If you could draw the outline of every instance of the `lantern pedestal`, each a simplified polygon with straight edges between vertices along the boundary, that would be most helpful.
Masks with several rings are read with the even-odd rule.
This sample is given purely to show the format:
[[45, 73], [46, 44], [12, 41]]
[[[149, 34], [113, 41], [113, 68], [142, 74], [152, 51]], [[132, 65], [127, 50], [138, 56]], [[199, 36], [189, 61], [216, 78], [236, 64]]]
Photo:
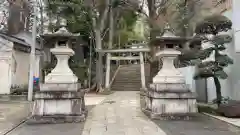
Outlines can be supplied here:
[[45, 78], [45, 83], [40, 85], [40, 91], [35, 93], [34, 98], [34, 104], [32, 114], [32, 119], [28, 123], [53, 123], [76, 122], [80, 122], [85, 120], [86, 118], [87, 111], [85, 107], [84, 96], [85, 93], [83, 91], [79, 91], [80, 86], [77, 82], [78, 78], [72, 72], [68, 65], [68, 60], [70, 56], [74, 55], [74, 51], [66, 46], [58, 46], [50, 50], [56, 57], [58, 61], [56, 66]]
[[181, 54], [180, 52], [173, 49], [163, 49], [165, 50], [158, 52], [157, 56], [161, 57], [163, 64], [162, 68], [158, 73], [153, 79], [153, 82], [147, 90], [143, 90], [143, 95], [141, 98], [141, 102], [143, 111], [147, 113], [151, 118], [156, 119], [168, 118], [175, 119], [179, 118], [184, 117], [197, 112], [196, 98], [194, 94], [188, 88], [185, 82], [184, 76], [175, 68], [173, 62], [176, 57]]

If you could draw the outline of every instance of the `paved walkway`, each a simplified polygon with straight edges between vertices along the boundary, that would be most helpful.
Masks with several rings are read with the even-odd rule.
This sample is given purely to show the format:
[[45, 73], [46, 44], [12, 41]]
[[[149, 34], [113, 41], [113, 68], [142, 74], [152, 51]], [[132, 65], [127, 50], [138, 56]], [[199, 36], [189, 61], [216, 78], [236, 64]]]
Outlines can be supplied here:
[[16, 126], [16, 125], [21, 123], [21, 121], [25, 120], [25, 118], [29, 115], [30, 111], [30, 104], [28, 102], [20, 101], [4, 101], [0, 100], [0, 135], [1, 135], [5, 133], [11, 129]]
[[[94, 106], [88, 106], [90, 110], [89, 115], [86, 122], [77, 124], [66, 124], [44, 125], [22, 125], [8, 135], [40, 135], [44, 134], [49, 135], [108, 135], [240, 135], [240, 130], [223, 122], [217, 120], [204, 115], [200, 115], [194, 119], [190, 121], [153, 121], [149, 119], [141, 112], [139, 104], [139, 96], [138, 92], [115, 92], [114, 94], [110, 95], [104, 100], [104, 97], [97, 101], [98, 105]], [[93, 96], [91, 100], [85, 98], [90, 101], [96, 100]], [[99, 101], [102, 101], [100, 104]]]

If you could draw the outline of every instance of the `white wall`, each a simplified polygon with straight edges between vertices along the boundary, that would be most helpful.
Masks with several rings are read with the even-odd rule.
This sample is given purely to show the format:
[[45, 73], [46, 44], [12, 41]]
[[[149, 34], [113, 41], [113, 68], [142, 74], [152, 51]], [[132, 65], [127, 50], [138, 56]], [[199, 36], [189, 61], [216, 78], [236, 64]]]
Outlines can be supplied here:
[[[224, 15], [225, 15], [231, 18], [232, 22], [233, 22], [233, 26], [234, 32], [236, 37], [240, 37], [240, 7], [239, 9], [240, 5], [240, 0], [233, 0], [232, 8], [233, 8], [232, 10], [224, 13]], [[235, 46], [236, 52], [240, 52], [240, 38], [235, 38]], [[232, 13], [231, 15], [227, 12], [231, 12]]]
[[[0, 58], [0, 75], [1, 73], [0, 78], [0, 94], [8, 94], [10, 93], [11, 83], [11, 54], [10, 57], [7, 56], [3, 57]], [[8, 53], [10, 54], [12, 53]]]
[[193, 78], [195, 71], [195, 67], [193, 66], [188, 66], [190, 67], [180, 68], [179, 69], [181, 72], [185, 77], [186, 83], [192, 92], [196, 92], [196, 87], [195, 80]]
[[28, 84], [28, 79], [29, 63], [29, 54], [27, 53], [22, 52], [14, 50], [13, 53], [14, 58], [15, 56], [17, 68], [16, 69], [15, 80], [14, 84], [15, 83], [14, 85], [24, 85]]
[[12, 65], [11, 59], [12, 55], [13, 43], [5, 39], [0, 37], [0, 94], [8, 94], [10, 93], [11, 81], [11, 63]]
[[[10, 90], [11, 86], [18, 85], [26, 85], [28, 84], [29, 56], [31, 54], [12, 49], [14, 48], [13, 47], [13, 43], [5, 39], [0, 37], [0, 94], [10, 94]], [[34, 75], [37, 77], [39, 77], [39, 68], [40, 56], [36, 56], [35, 72]]]
[[[14, 81], [15, 79], [14, 85], [26, 85], [28, 84], [29, 72], [29, 64], [30, 60], [29, 58], [30, 54], [28, 53], [23, 52], [15, 50], [14, 49], [13, 54], [16, 60], [17, 65], [15, 77]], [[36, 61], [35, 69], [35, 73], [33, 74], [37, 77], [39, 77], [39, 68], [40, 56], [36, 56], [35, 63]]]

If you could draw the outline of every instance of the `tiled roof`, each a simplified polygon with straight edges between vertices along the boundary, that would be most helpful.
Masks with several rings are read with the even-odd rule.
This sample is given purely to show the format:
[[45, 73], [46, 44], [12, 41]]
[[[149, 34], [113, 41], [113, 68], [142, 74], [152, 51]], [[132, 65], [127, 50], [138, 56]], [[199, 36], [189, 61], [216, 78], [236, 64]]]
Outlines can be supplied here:
[[[5, 33], [1, 32], [0, 31], [0, 36], [3, 38], [15, 43], [17, 43], [26, 47], [30, 47], [31, 45], [24, 40], [24, 39], [16, 37], [16, 36], [9, 35]], [[37, 50], [38, 48], [38, 50], [41, 48], [36, 47]]]
[[29, 46], [29, 44], [27, 43], [22, 39], [9, 35], [5, 33], [0, 32], [0, 36], [3, 38], [15, 43], [17, 43], [27, 46]]

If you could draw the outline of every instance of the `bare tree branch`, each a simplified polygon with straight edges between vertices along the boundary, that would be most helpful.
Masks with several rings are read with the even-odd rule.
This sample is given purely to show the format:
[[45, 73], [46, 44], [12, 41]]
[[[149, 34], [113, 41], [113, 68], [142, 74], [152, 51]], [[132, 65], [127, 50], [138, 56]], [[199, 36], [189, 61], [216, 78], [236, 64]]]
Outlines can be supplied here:
[[161, 2], [155, 7], [157, 14], [156, 18], [155, 19], [156, 21], [159, 17], [164, 11], [165, 10], [170, 6], [172, 5], [172, 3], [168, 4], [166, 4], [170, 1], [165, 0], [161, 0]]

